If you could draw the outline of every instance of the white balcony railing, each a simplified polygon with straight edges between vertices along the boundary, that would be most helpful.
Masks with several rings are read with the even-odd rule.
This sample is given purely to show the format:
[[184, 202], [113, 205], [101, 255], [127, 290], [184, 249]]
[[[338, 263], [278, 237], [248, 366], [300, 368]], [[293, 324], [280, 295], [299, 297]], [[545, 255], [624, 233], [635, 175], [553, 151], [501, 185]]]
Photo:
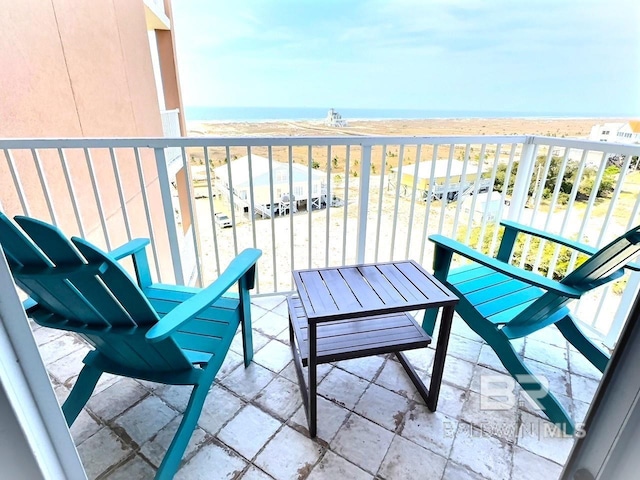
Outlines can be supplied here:
[[[108, 225], [122, 224], [130, 238], [133, 224], [152, 240], [150, 256], [159, 279], [168, 268], [179, 283], [184, 281], [187, 262], [196, 260], [197, 282], [209, 283], [243, 247], [256, 247], [263, 250], [257, 277], [257, 295], [292, 291], [292, 269], [412, 258], [431, 268], [431, 246], [426, 237], [433, 233], [442, 233], [493, 253], [498, 241], [498, 229], [493, 227], [500, 218], [507, 218], [565, 235], [599, 247], [640, 221], [640, 172], [636, 172], [640, 146], [534, 136], [486, 136], [478, 137], [332, 137], [132, 139], [0, 140], [8, 171], [5, 194], [16, 199], [16, 209], [6, 214], [32, 214], [31, 204], [46, 205], [47, 220], [59, 224], [63, 208], [70, 208], [77, 226], [75, 233], [87, 236], [86, 209], [96, 212], [102, 230], [91, 239], [113, 249]], [[638, 275], [626, 278], [626, 286], [605, 287], [575, 306], [579, 318], [612, 347], [640, 283]], [[298, 199], [298, 212], [293, 215], [254, 215], [267, 205], [274, 212], [283, 192], [294, 192], [294, 162], [305, 166], [310, 193], [314, 167], [324, 175], [322, 195], [315, 199]], [[185, 238], [176, 227], [176, 204], [172, 200], [171, 171], [167, 165], [167, 152], [175, 153], [174, 165], [186, 167], [188, 183], [195, 181], [195, 195], [180, 203], [196, 221]], [[250, 172], [253, 158], [267, 157], [269, 167], [263, 177], [248, 176], [248, 195], [234, 195], [240, 174], [232, 168], [233, 159], [247, 155]], [[547, 275], [554, 275], [554, 265], [574, 266], [575, 256], [564, 258], [558, 250], [527, 255], [532, 245], [526, 242], [519, 263], [545, 272], [545, 258], [552, 260]], [[134, 164], [147, 226], [141, 226], [128, 207], [127, 189], [133, 180], [119, 173], [125, 163]], [[146, 198], [148, 178], [142, 165], [146, 157], [155, 159], [163, 205], [155, 205]], [[48, 179], [52, 174], [65, 179], [66, 201], [53, 200]], [[72, 161], [84, 163], [91, 186], [81, 186], [71, 173], [78, 168]], [[161, 207], [168, 233], [156, 233], [151, 220]], [[232, 217], [233, 228], [217, 228], [214, 214], [222, 211]], [[29, 163], [39, 182], [29, 179], [30, 188], [24, 188], [23, 162]], [[104, 211], [101, 198], [119, 198], [120, 209]], [[170, 246], [170, 258], [157, 251], [161, 239]], [[182, 256], [185, 241], [193, 244], [191, 260]], [[224, 182], [217, 181], [214, 169], [222, 167], [226, 172]], [[81, 203], [77, 194], [82, 188], [93, 190]], [[99, 176], [113, 178], [116, 182], [99, 182]], [[618, 170], [607, 169], [614, 160]], [[322, 208], [306, 208], [313, 204]]]

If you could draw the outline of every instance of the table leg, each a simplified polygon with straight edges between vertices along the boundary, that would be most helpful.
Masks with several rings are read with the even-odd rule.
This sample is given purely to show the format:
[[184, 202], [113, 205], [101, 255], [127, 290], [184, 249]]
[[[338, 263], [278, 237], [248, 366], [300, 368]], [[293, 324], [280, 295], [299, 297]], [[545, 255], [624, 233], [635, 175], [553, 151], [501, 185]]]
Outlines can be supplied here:
[[448, 306], [443, 308], [441, 322], [435, 354], [429, 391], [427, 402], [427, 407], [432, 411], [436, 410], [443, 372], [452, 323], [453, 315], [455, 310], [455, 306]]
[[316, 437], [317, 429], [317, 345], [317, 326], [315, 322], [309, 322], [308, 329], [308, 346], [309, 350], [308, 367], [308, 388], [309, 394], [308, 419], [309, 433], [311, 438]]

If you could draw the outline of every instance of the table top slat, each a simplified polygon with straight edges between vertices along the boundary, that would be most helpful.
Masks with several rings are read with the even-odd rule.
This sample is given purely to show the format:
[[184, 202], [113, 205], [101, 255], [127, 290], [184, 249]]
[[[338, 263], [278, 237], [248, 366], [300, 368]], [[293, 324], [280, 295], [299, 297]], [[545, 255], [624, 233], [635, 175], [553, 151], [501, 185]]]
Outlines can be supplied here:
[[366, 281], [357, 267], [343, 267], [338, 269], [345, 280], [361, 307], [372, 308], [377, 308], [384, 307], [385, 304], [371, 287], [371, 285]]
[[380, 272], [399, 290], [408, 302], [423, 302], [427, 299], [423, 293], [399, 270], [397, 264], [383, 264], [379, 266]]
[[[334, 303], [326, 284], [323, 281], [319, 271], [303, 271], [299, 273], [300, 285], [298, 285], [298, 290], [305, 309], [311, 307], [312, 311], [317, 315], [324, 315], [328, 312], [336, 311], [336, 304]], [[306, 312], [310, 315], [312, 313]]]
[[404, 297], [400, 294], [396, 288], [382, 273], [376, 265], [363, 265], [359, 269], [378, 296], [380, 297], [384, 304], [395, 304], [405, 301]]
[[354, 295], [347, 280], [342, 275], [340, 270], [333, 269], [331, 270], [324, 270], [319, 272], [325, 283], [327, 289], [330, 293], [335, 303], [336, 307], [340, 310], [355, 310], [359, 309], [363, 306]]
[[418, 265], [412, 262], [396, 263], [396, 266], [422, 294], [426, 298], [433, 301], [444, 301], [451, 300], [453, 295], [435, 280], [435, 278], [429, 275], [425, 275], [424, 270]]

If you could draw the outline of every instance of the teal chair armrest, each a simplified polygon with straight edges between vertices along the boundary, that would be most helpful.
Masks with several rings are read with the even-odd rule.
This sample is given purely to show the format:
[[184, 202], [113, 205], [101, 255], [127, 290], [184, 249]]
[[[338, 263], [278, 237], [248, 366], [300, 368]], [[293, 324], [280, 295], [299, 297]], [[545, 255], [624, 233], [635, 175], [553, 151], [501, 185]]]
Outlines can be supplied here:
[[547, 278], [529, 271], [521, 269], [491, 257], [484, 255], [461, 243], [450, 239], [441, 235], [431, 235], [428, 239], [436, 244], [436, 248], [444, 249], [454, 254], [462, 256], [510, 277], [536, 286], [545, 290], [554, 292], [558, 294], [573, 298], [580, 298], [582, 291]]
[[114, 259], [117, 260], [133, 255], [144, 249], [150, 242], [148, 238], [136, 238], [124, 244], [109, 252], [109, 256]]
[[[560, 244], [585, 254], [592, 255], [598, 251], [598, 249], [582, 243], [575, 241], [541, 230], [515, 222], [506, 220], [499, 222], [509, 231], [514, 232], [514, 237], [519, 233], [523, 233], [535, 236], [555, 243]], [[507, 235], [506, 230], [504, 235]]]
[[237, 256], [213, 283], [169, 312], [155, 325], [146, 333], [147, 340], [151, 342], [159, 342], [171, 336], [181, 325], [189, 321], [199, 313], [206, 309], [245, 276], [249, 277], [246, 282], [247, 288], [253, 288], [253, 284], [255, 272], [255, 265], [262, 253], [259, 249], [246, 249]]
[[132, 258], [138, 285], [142, 288], [149, 286], [152, 282], [148, 261], [145, 248], [150, 242], [150, 240], [146, 238], [136, 238], [109, 252], [109, 256], [115, 260], [119, 260], [131, 256]]

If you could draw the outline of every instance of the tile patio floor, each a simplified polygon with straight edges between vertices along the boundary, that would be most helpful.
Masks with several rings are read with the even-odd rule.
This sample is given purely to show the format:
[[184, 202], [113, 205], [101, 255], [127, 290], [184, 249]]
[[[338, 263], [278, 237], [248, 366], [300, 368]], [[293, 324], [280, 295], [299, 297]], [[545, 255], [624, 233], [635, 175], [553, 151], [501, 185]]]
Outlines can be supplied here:
[[[318, 439], [312, 440], [307, 437], [306, 420], [288, 342], [287, 309], [284, 296], [253, 298], [255, 360], [247, 370], [243, 369], [240, 338], [235, 341], [208, 399], [176, 479], [242, 478], [247, 479], [352, 479], [557, 479], [574, 440], [552, 435], [554, 429], [530, 405], [519, 389], [514, 394], [514, 405], [491, 403], [480, 391], [482, 376], [512, 384], [494, 353], [459, 319], [455, 317], [437, 413], [429, 412], [394, 356], [377, 356], [319, 366]], [[189, 387], [171, 387], [105, 375], [71, 431], [90, 479], [151, 479], [176, 428], [190, 392]], [[517, 344], [535, 371], [548, 377], [553, 392], [567, 394], [561, 399], [579, 422], [584, 417], [601, 374], [565, 343], [554, 326]], [[33, 332], [61, 403], [75, 380], [88, 347], [74, 335], [35, 326]], [[409, 351], [410, 358], [427, 384], [434, 349]]]

